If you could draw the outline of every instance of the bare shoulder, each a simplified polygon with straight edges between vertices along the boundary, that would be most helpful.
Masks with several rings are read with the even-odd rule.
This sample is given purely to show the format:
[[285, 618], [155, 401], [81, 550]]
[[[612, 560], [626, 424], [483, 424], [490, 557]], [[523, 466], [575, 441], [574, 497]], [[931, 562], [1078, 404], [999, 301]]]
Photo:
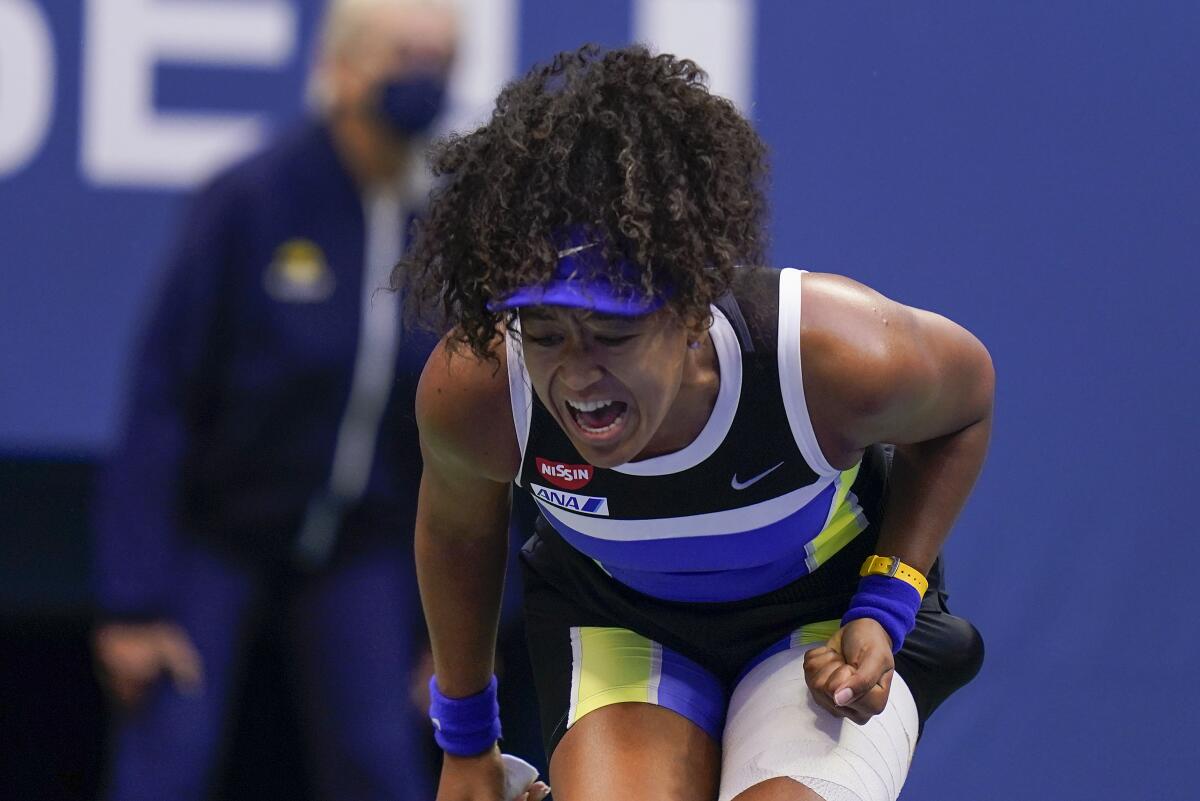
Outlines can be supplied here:
[[990, 408], [991, 362], [986, 350], [969, 331], [939, 314], [902, 304], [852, 279], [831, 274], [811, 273], [803, 276], [801, 348], [805, 395], [818, 437], [831, 463], [852, 461], [859, 450], [871, 441], [897, 441], [904, 427], [891, 434], [898, 418], [938, 414], [946, 402], [945, 393], [961, 395], [978, 390], [979, 404], [963, 399], [960, 407], [978, 407], [985, 393]]
[[506, 350], [501, 340], [494, 351], [498, 361], [477, 359], [469, 350], [453, 348], [449, 335], [441, 340], [427, 361], [419, 382], [416, 400], [416, 413], [424, 458], [451, 470], [498, 482], [509, 482], [517, 475], [520, 465], [520, 451], [510, 406]]
[[807, 395], [834, 394], [841, 405], [849, 404], [863, 412], [896, 389], [896, 382], [908, 374], [916, 351], [917, 310], [894, 301], [867, 286], [846, 277], [823, 273], [807, 273], [802, 281], [803, 311], [801, 334], [802, 361]]
[[897, 329], [911, 323], [911, 309], [888, 298], [870, 287], [843, 276], [826, 273], [805, 273], [802, 284], [803, 300], [803, 333], [805, 344], [810, 338], [816, 344], [865, 349], [870, 351], [883, 345]]

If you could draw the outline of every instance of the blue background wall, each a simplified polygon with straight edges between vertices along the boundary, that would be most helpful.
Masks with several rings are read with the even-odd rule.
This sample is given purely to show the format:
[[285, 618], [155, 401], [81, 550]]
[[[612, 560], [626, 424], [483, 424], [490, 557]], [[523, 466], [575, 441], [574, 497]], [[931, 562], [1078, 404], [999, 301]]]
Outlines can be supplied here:
[[[1190, 799], [1199, 797], [1190, 773], [1200, 699], [1196, 572], [1200, 551], [1185, 505], [1200, 480], [1194, 398], [1200, 386], [1200, 327], [1196, 310], [1200, 250], [1200, 4], [1179, 2], [828, 3], [761, 0], [752, 4], [750, 113], [773, 150], [773, 261], [851, 275], [905, 302], [940, 311], [972, 328], [992, 350], [999, 376], [996, 428], [988, 467], [948, 549], [954, 606], [983, 630], [990, 653], [982, 675], [936, 715], [919, 750], [905, 799]], [[38, 7], [50, 24], [58, 74], [49, 136], [25, 168], [0, 180], [0, 453], [100, 457], [115, 435], [124, 360], [183, 196], [179, 189], [98, 186], [83, 179], [79, 163], [83, 16], [77, 4], [21, 1]], [[306, 45], [275, 71], [172, 66], [157, 71], [156, 101], [164, 108], [263, 110], [279, 125], [298, 114]], [[517, 68], [589, 39], [617, 45], [631, 35], [634, 2], [527, 0], [515, 7]], [[295, 3], [298, 39], [306, 42], [317, 14], [312, 2]]]

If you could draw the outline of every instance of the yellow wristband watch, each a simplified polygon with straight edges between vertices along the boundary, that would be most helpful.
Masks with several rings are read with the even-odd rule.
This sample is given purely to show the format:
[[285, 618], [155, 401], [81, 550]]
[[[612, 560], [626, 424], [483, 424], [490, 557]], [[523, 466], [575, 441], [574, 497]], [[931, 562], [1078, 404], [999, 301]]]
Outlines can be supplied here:
[[880, 575], [901, 580], [911, 586], [923, 597], [928, 588], [928, 581], [922, 573], [911, 566], [901, 561], [898, 557], [873, 555], [866, 559], [860, 570], [860, 576]]

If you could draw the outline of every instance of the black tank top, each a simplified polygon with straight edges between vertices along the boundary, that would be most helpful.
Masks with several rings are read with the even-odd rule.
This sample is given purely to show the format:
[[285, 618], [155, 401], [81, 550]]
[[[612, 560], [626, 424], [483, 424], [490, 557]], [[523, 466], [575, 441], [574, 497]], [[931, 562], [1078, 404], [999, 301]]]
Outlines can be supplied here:
[[863, 504], [852, 489], [860, 465], [843, 472], [831, 467], [819, 450], [804, 400], [800, 358], [801, 270], [742, 268], [731, 292], [713, 305], [711, 334], [720, 364], [720, 389], [711, 417], [695, 441], [680, 451], [605, 469], [588, 465], [532, 390], [524, 365], [519, 336], [507, 336], [510, 394], [523, 459], [517, 483], [531, 493], [542, 514], [570, 545], [596, 561], [614, 579], [637, 591], [662, 599], [694, 602], [739, 600], [775, 590], [818, 568], [867, 527]]

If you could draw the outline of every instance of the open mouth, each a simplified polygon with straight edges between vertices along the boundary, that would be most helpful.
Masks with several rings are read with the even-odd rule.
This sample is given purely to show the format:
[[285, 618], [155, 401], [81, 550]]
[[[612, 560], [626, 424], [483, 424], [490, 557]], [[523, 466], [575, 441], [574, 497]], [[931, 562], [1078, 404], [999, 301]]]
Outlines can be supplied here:
[[579, 430], [588, 438], [603, 439], [614, 435], [622, 426], [626, 419], [627, 406], [625, 402], [609, 400], [581, 401], [566, 400], [566, 406], [571, 418]]

